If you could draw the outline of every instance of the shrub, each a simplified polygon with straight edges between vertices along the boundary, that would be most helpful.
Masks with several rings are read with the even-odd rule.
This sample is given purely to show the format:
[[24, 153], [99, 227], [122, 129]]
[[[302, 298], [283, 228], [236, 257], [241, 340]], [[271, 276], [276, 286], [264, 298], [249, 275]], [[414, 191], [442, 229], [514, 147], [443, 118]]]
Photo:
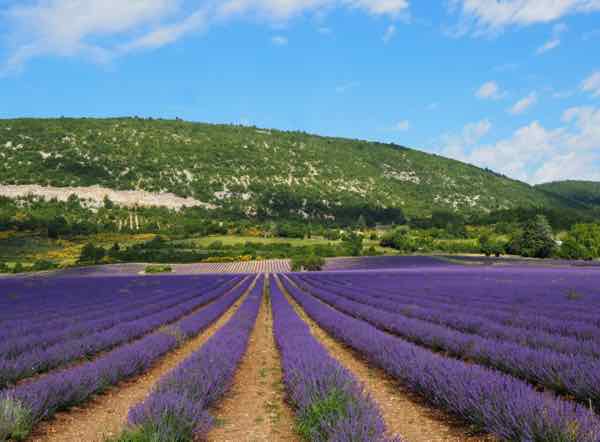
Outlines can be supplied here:
[[106, 252], [104, 248], [100, 247], [96, 247], [93, 243], [87, 243], [83, 248], [80, 254], [79, 258], [78, 263], [89, 264], [96, 264], [102, 261], [105, 256]]
[[4, 441], [11, 437], [15, 440], [22, 440], [29, 434], [32, 424], [30, 415], [26, 408], [19, 402], [6, 395], [5, 397], [0, 397], [0, 440]]
[[317, 441], [326, 441], [328, 436], [327, 429], [335, 426], [336, 422], [342, 420], [347, 417], [348, 410], [352, 408], [348, 403], [353, 399], [345, 391], [334, 389], [324, 397], [310, 404], [300, 417], [297, 426], [297, 432], [306, 440]]
[[379, 251], [373, 246], [371, 246], [363, 252], [363, 255], [366, 256], [379, 256], [383, 254], [383, 253]]
[[332, 241], [339, 240], [341, 236], [338, 230], [326, 230], [323, 234], [324, 238]]
[[561, 246], [559, 252], [559, 256], [566, 259], [584, 259], [589, 260], [600, 257], [600, 224], [578, 224], [573, 226], [567, 237]]
[[172, 272], [172, 267], [169, 265], [147, 265], [145, 269], [145, 273], [147, 274], [168, 273]]
[[416, 243], [409, 235], [407, 229], [403, 228], [398, 228], [386, 233], [381, 240], [379, 244], [383, 247], [389, 247], [403, 252], [407, 252], [411, 253], [417, 251], [418, 247]]
[[490, 236], [486, 235], [482, 235], [479, 239], [480, 248], [481, 253], [488, 257], [492, 255], [498, 257], [503, 254], [504, 250], [504, 246], [498, 242], [492, 240]]
[[305, 256], [296, 256], [292, 258], [291, 266], [293, 271], [303, 271], [301, 270], [310, 271], [321, 271], [325, 264], [325, 260], [321, 257], [316, 255], [307, 255]]
[[37, 260], [33, 265], [31, 270], [36, 271], [43, 271], [50, 270], [58, 268], [58, 266], [55, 262], [47, 260]]
[[363, 237], [351, 231], [342, 238], [343, 246], [348, 252], [349, 256], [359, 256], [362, 254], [363, 246]]

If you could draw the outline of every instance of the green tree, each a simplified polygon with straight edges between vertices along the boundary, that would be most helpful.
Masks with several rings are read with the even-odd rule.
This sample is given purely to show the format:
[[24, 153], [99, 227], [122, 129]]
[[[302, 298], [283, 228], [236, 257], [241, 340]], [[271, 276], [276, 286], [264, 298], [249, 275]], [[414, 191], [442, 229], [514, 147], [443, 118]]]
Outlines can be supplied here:
[[553, 234], [552, 229], [547, 219], [544, 215], [536, 215], [533, 219], [526, 223], [520, 236], [515, 243], [517, 251], [523, 256], [541, 258], [546, 258], [552, 255], [556, 248], [556, 243], [553, 238]]
[[365, 217], [361, 214], [358, 219], [357, 222], [356, 228], [361, 231], [364, 231], [367, 227], [367, 223]]
[[108, 195], [105, 195], [104, 199], [103, 200], [103, 204], [105, 209], [110, 210], [114, 208], [115, 206], [111, 199], [110, 199]]
[[404, 227], [400, 227], [395, 229], [384, 234], [379, 244], [383, 247], [388, 247], [407, 253], [411, 253], [417, 251], [418, 247], [416, 242], [409, 234], [409, 230]]
[[363, 246], [363, 236], [359, 235], [354, 232], [347, 233], [342, 239], [342, 245], [348, 252], [350, 256], [359, 256], [362, 254]]
[[573, 226], [562, 245], [559, 253], [561, 257], [568, 259], [592, 259], [600, 257], [600, 224], [578, 224]]
[[96, 264], [100, 262], [104, 257], [106, 253], [104, 248], [100, 247], [96, 247], [93, 243], [87, 243], [83, 248], [80, 254], [78, 262], [88, 264]]
[[497, 241], [493, 240], [489, 234], [483, 233], [479, 238], [480, 250], [485, 256], [489, 256], [494, 255], [498, 257], [503, 253], [504, 249], [503, 245]]
[[57, 216], [50, 220], [47, 225], [47, 231], [48, 237], [54, 239], [58, 238], [63, 235], [69, 233], [69, 228], [68, 224], [66, 220], [63, 216]]
[[321, 271], [325, 264], [325, 259], [315, 254], [309, 254], [311, 255], [300, 256], [296, 256], [292, 258], [291, 266], [293, 271], [303, 271], [301, 270], [310, 271]]
[[117, 242], [115, 242], [112, 247], [108, 250], [108, 256], [113, 259], [118, 259], [121, 249], [121, 247], [119, 243]]

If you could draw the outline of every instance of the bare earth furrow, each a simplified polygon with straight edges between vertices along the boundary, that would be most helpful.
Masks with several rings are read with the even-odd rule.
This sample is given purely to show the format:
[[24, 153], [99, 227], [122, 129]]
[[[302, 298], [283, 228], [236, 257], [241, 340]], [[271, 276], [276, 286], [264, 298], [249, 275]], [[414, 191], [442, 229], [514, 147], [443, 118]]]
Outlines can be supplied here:
[[246, 354], [239, 367], [232, 386], [228, 393], [211, 413], [215, 418], [217, 424], [208, 436], [208, 442], [293, 442], [299, 440], [294, 431], [294, 414], [285, 401], [280, 358], [273, 335], [273, 321], [269, 298], [267, 295], [263, 300], [255, 328], [251, 334]]

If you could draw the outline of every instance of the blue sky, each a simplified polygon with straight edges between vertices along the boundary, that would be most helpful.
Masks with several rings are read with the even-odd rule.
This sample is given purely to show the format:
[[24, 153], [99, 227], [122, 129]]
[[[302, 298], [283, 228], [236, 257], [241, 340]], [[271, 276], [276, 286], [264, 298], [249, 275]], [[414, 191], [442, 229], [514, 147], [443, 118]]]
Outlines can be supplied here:
[[237, 123], [397, 143], [477, 164], [532, 183], [569, 178], [600, 180], [600, 0], [246, 0], [0, 0], [0, 118], [47, 116], [114, 116], [133, 115]]

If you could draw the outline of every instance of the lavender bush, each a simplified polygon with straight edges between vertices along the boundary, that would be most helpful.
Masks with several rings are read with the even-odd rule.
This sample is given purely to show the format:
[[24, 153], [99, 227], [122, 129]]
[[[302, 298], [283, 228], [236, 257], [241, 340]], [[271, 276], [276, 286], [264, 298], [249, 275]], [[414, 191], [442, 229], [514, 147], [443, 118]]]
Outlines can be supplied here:
[[298, 316], [283, 295], [273, 278], [270, 285], [271, 302], [273, 311], [275, 339], [281, 355], [285, 386], [290, 400], [296, 409], [298, 433], [307, 441], [321, 442], [336, 441], [371, 442], [388, 440], [385, 436], [385, 426], [377, 406], [365, 392], [353, 375], [340, 365], [311, 334], [309, 328]]
[[[19, 419], [15, 418], [8, 421], [7, 432], [15, 439], [24, 438], [36, 423], [52, 416], [58, 411], [86, 401], [92, 395], [103, 391], [108, 387], [145, 371], [160, 357], [177, 347], [181, 343], [172, 332], [158, 331], [132, 343], [120, 347], [92, 361], [62, 371], [54, 372], [34, 381], [19, 385], [0, 394], [0, 404], [16, 404], [26, 410], [27, 420], [27, 427], [23, 430]], [[253, 281], [249, 277], [225, 296], [221, 297], [200, 311], [174, 324], [180, 335], [188, 339], [204, 330], [220, 317], [248, 288]]]
[[365, 322], [345, 315], [327, 306], [286, 281], [287, 289], [313, 319], [336, 338], [363, 354], [370, 362], [382, 368], [406, 387], [425, 398], [433, 405], [444, 409], [458, 416], [482, 430], [496, 435], [503, 440], [512, 441], [598, 442], [600, 438], [600, 421], [594, 413], [579, 405], [538, 392], [523, 381], [480, 366], [444, 357], [385, 333]]
[[205, 436], [211, 427], [212, 421], [207, 409], [228, 390], [233, 379], [236, 369], [246, 350], [250, 333], [254, 327], [260, 306], [264, 283], [263, 277], [259, 277], [249, 295], [229, 321], [214, 334], [204, 345], [158, 382], [153, 391], [147, 399], [131, 408], [128, 419], [130, 427], [114, 440], [119, 442], [136, 441], [151, 441], [178, 442], [192, 441]]
[[470, 360], [524, 379], [562, 394], [568, 394], [587, 404], [600, 405], [600, 360], [584, 355], [558, 353], [547, 349], [533, 349], [518, 344], [464, 333], [442, 326], [392, 313], [330, 293], [326, 290], [313, 288], [311, 293], [335, 308], [354, 317], [364, 320], [380, 329], [391, 332], [414, 343], [425, 346], [434, 350], [447, 352], [449, 355]]
[[[212, 301], [223, 294], [223, 289], [219, 287], [200, 295], [194, 292], [184, 293], [138, 312], [133, 313], [130, 321], [116, 324], [112, 327], [102, 330], [104, 325], [100, 326], [101, 330], [78, 338], [60, 342], [46, 348], [36, 348], [12, 358], [0, 357], [0, 387], [35, 374], [44, 372], [84, 357], [89, 358], [102, 351], [106, 351], [119, 345], [136, 339], [160, 327], [168, 324], [189, 313], [195, 309]], [[92, 331], [95, 324], [90, 324], [88, 331]]]

